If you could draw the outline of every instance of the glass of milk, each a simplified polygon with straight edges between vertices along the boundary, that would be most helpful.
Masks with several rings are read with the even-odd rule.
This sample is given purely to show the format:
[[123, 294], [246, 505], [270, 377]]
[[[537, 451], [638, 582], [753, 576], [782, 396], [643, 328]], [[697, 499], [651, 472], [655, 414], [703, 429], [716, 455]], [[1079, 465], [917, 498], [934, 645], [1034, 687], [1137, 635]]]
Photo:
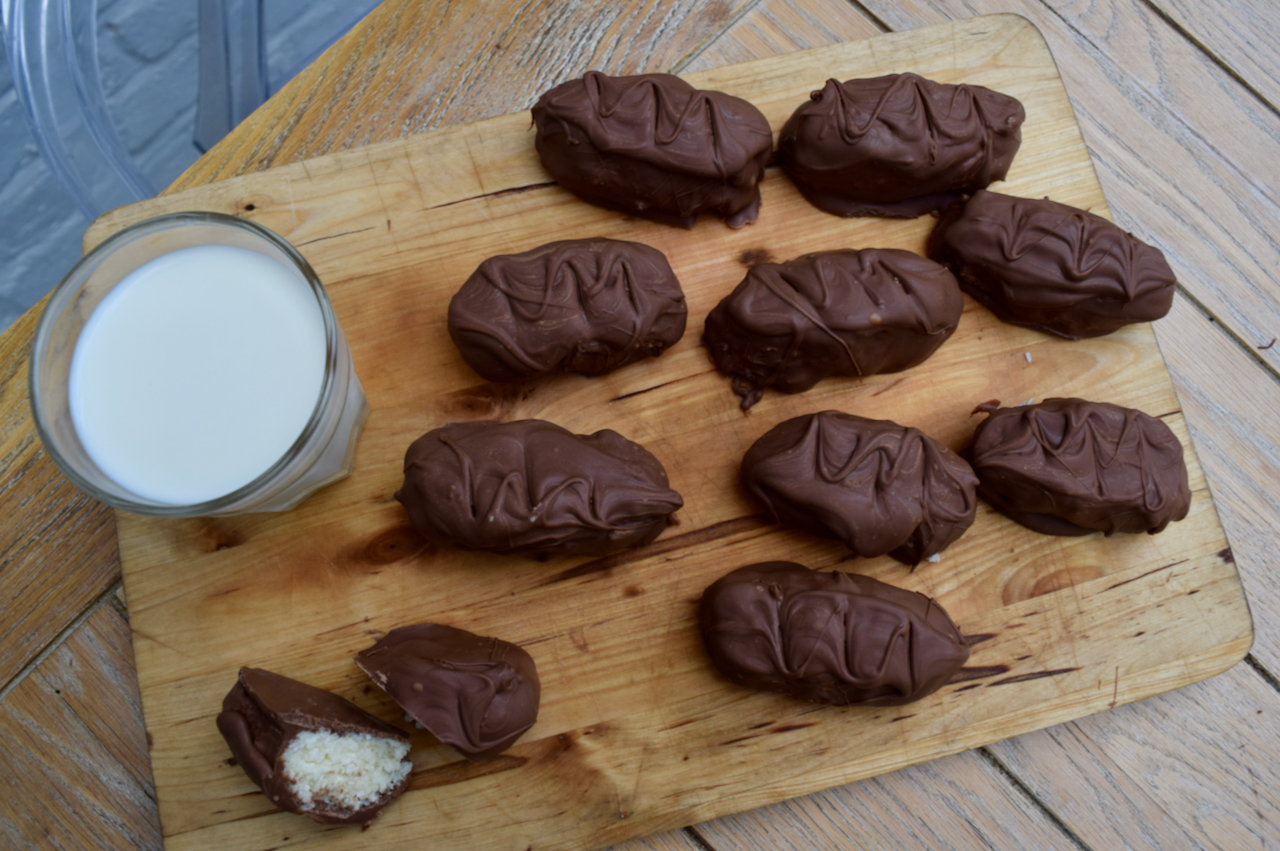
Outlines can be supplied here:
[[32, 350], [30, 392], [35, 422], [49, 454], [72, 481], [93, 496], [117, 508], [143, 514], [178, 517], [290, 510], [318, 488], [349, 475], [368, 406], [349, 349], [323, 286], [306, 260], [284, 238], [250, 221], [215, 213], [185, 212], [152, 218], [123, 229], [86, 255], [55, 290], [39, 324]]

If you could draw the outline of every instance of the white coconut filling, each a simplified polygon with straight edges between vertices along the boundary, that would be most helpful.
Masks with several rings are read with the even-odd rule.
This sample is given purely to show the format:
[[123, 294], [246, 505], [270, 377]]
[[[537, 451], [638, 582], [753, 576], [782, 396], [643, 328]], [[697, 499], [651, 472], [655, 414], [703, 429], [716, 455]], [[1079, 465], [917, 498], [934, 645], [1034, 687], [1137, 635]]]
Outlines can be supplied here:
[[339, 734], [328, 731], [301, 732], [290, 744], [283, 756], [283, 768], [292, 790], [304, 810], [311, 810], [318, 802], [353, 810], [359, 810], [374, 803], [403, 780], [412, 768], [412, 763], [404, 760], [410, 748], [408, 743], [363, 733]]

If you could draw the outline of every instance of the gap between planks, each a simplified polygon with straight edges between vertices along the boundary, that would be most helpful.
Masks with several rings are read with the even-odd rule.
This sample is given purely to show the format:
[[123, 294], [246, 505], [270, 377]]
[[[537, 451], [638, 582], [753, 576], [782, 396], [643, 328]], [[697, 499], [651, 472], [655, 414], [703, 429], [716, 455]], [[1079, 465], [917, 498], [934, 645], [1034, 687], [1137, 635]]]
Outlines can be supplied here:
[[1151, 0], [1140, 0], [1145, 6], [1168, 26], [1201, 52], [1254, 97], [1266, 110], [1280, 117], [1280, 106], [1274, 104], [1230, 65], [1185, 27]]
[[678, 75], [691, 63], [724, 35], [734, 26], [759, 6], [763, 0], [751, 0], [730, 17], [718, 28], [669, 69], [669, 73]]
[[[69, 640], [99, 608], [105, 605], [119, 603], [115, 595], [122, 589], [122, 580], [118, 578], [105, 591], [92, 601], [25, 666], [7, 683], [0, 687], [0, 704], [32, 673]], [[117, 609], [127, 622], [127, 612]]]
[[[1216, 55], [1163, 11], [1148, 0], [1139, 0], [1177, 34], [1197, 50], [1202, 53], [1251, 94], [1270, 112], [1280, 115], [1274, 107]], [[1039, 0], [1063, 25], [1078, 35], [1081, 39], [1090, 44], [1099, 47], [1089, 35], [1074, 24], [1047, 0]], [[1171, 113], [1188, 131], [1221, 157], [1224, 162], [1234, 165], [1229, 157], [1225, 156], [1184, 119], [1176, 113]], [[1158, 100], [1158, 93], [1147, 91], [1148, 96]]]
[[1272, 381], [1280, 382], [1280, 372], [1258, 353], [1259, 345], [1251, 343], [1220, 319], [1201, 301], [1179, 282], [1176, 286], [1177, 293], [1183, 296], [1189, 304], [1199, 312], [1248, 358], [1255, 362]]
[[869, 20], [883, 32], [894, 32], [893, 28], [889, 25], [873, 12], [866, 7], [858, 0], [847, 0], [847, 2], [861, 14]]
[[[1191, 137], [1198, 140], [1218, 157], [1223, 164], [1238, 173], [1243, 181], [1251, 186], [1271, 202], [1276, 204], [1264, 187], [1260, 187], [1251, 179], [1251, 175], [1241, 170], [1233, 158], [1222, 152], [1211, 140], [1203, 135], [1177, 111], [1170, 110], [1168, 114], [1189, 133]], [[1105, 48], [1097, 43], [1091, 35], [1080, 28], [1057, 8], [1046, 0], [1038, 1], [1065, 27], [1083, 41], [1102, 53], [1106, 53]], [[1226, 66], [1212, 53], [1207, 50], [1196, 40], [1188, 35], [1179, 27], [1171, 26], [1175, 33], [1217, 65], [1230, 77], [1238, 81], [1238, 76], [1233, 70]], [[1144, 93], [1156, 103], [1161, 102], [1160, 93], [1144, 88]], [[1157, 16], [1169, 24], [1168, 17], [1156, 9]], [[1252, 87], [1242, 83], [1245, 89], [1253, 93]], [[1143, 0], [1143, 6], [1150, 6], [1150, 3]]]
[[1092, 847], [1082, 840], [1053, 809], [1043, 801], [1007, 766], [985, 745], [974, 750], [1009, 783], [1051, 823], [1058, 831], [1081, 851], [1093, 851]]
[[1280, 679], [1255, 658], [1253, 654], [1250, 653], [1245, 656], [1243, 661], [1247, 664], [1274, 690], [1280, 694]]
[[706, 838], [699, 833], [696, 826], [687, 826], [681, 830], [701, 851], [717, 851]]

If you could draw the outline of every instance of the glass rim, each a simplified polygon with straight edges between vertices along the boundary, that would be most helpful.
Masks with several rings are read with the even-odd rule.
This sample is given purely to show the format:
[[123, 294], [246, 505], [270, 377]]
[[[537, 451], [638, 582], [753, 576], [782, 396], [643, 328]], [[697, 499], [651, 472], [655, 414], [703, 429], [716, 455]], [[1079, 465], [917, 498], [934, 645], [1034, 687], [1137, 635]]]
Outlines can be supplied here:
[[[63, 474], [89, 495], [115, 508], [151, 516], [170, 517], [196, 517], [220, 512], [252, 496], [289, 466], [302, 452], [318, 429], [334, 392], [338, 367], [338, 326], [331, 302], [320, 279], [308, 262], [288, 240], [261, 224], [235, 216], [208, 211], [182, 211], [151, 217], [131, 224], [114, 233], [83, 256], [54, 289], [38, 324], [31, 347], [28, 392], [34, 423], [45, 449]], [[144, 232], [189, 224], [202, 224], [240, 229], [263, 239], [282, 251], [293, 263], [315, 296], [325, 326], [326, 352], [324, 373], [320, 392], [307, 422], [296, 439], [278, 460], [248, 483], [225, 495], [198, 503], [178, 504], [136, 501], [106, 493], [85, 479], [51, 439], [53, 429], [38, 390], [44, 358], [56, 321], [64, 312], [75, 292], [100, 261]]]

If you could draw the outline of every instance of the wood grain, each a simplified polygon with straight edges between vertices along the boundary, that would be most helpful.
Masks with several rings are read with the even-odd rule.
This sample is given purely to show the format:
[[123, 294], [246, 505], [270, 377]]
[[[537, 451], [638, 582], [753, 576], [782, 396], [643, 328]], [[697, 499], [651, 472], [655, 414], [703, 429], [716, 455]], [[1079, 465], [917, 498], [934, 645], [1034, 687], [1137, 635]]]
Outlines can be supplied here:
[[159, 849], [161, 841], [132, 666], [128, 627], [112, 606], [103, 604], [95, 610], [82, 629], [17, 686], [0, 707], [0, 732], [5, 744], [0, 750], [0, 781], [5, 785], [0, 800], [0, 844], [7, 848]]
[[[738, 257], [763, 248], [780, 257], [851, 243], [921, 248], [930, 222], [845, 221], [816, 212], [776, 170], [765, 180], [762, 222], [736, 233], [708, 220], [688, 234], [585, 206], [539, 176], [523, 115], [309, 161], [117, 211], [90, 229], [89, 245], [128, 221], [181, 205], [246, 213], [289, 236], [326, 280], [374, 409], [351, 476], [288, 515], [170, 523], [121, 515], [120, 530], [141, 680], [169, 848], [315, 842], [324, 832], [270, 811], [238, 772], [228, 768], [210, 718], [240, 664], [264, 664], [390, 711], [377, 695], [363, 696], [349, 656], [369, 641], [367, 632], [431, 616], [525, 643], [544, 668], [544, 704], [537, 728], [511, 752], [523, 767], [483, 778], [459, 774], [439, 747], [421, 749], [414, 787], [373, 838], [385, 848], [431, 831], [443, 843], [490, 847], [520, 840], [604, 844], [823, 788], [1136, 699], [1210, 675], [1241, 656], [1251, 640], [1248, 617], [1207, 490], [1191, 455], [1195, 510], [1158, 537], [1047, 539], [987, 512], [937, 567], [909, 575], [885, 559], [859, 563], [860, 570], [937, 595], [968, 631], [991, 636], [975, 650], [971, 678], [900, 717], [854, 710], [792, 722], [813, 711], [775, 696], [751, 695], [710, 678], [692, 633], [690, 601], [728, 565], [790, 555], [814, 566], [839, 564], [840, 549], [766, 526], [732, 489], [736, 453], [780, 418], [836, 406], [911, 423], [956, 446], [968, 438], [972, 404], [996, 396], [1098, 395], [1160, 414], [1188, 443], [1183, 421], [1148, 326], [1086, 343], [1070, 343], [1003, 325], [970, 303], [959, 332], [940, 354], [911, 373], [824, 384], [799, 397], [770, 396], [745, 418], [690, 335], [663, 358], [592, 382], [571, 378], [543, 382], [529, 395], [478, 384], [446, 341], [442, 305], [480, 258], [579, 231], [641, 240], [665, 250], [685, 285], [692, 316], [702, 316], [743, 273]], [[452, 419], [543, 416], [578, 431], [620, 425], [662, 458], [687, 503], [680, 528], [645, 551], [589, 563], [503, 564], [477, 554], [423, 551], [391, 501], [403, 446], [429, 426]], [[750, 98], [778, 126], [829, 67], [867, 74], [909, 66], [942, 80], [985, 82], [1022, 98], [1032, 116], [1008, 189], [1021, 195], [1043, 192], [1105, 213], [1105, 206], [1053, 65], [1038, 34], [1018, 18], [1007, 16], [704, 72], [692, 80]], [[293, 645], [254, 631], [264, 621], [300, 639]], [[777, 750], [809, 756], [789, 767], [771, 764]], [[540, 792], [564, 787], [557, 810]], [[351, 835], [343, 845], [361, 848], [375, 840]]]
[[695, 828], [714, 848], [747, 851], [843, 851], [847, 849], [926, 848], [932, 851], [986, 851], [990, 849], [1057, 849], [1075, 851], [1076, 846], [976, 751], [948, 757], [863, 782], [723, 818]]
[[1280, 764], [1268, 757], [1280, 732], [1280, 711], [1274, 689], [1243, 664], [1217, 678], [1128, 707], [991, 746], [991, 750], [1019, 776], [1093, 848], [1203, 848], [1248, 849], [1273, 847], [1280, 830]]
[[632, 840], [610, 847], [609, 851], [705, 851], [687, 832], [678, 830]]
[[1193, 0], [1155, 0], [1153, 5], [1191, 37], [1218, 63], [1236, 76], [1263, 100], [1267, 108], [1275, 112], [1280, 106], [1280, 81], [1276, 75], [1276, 68], [1280, 66], [1280, 7], [1269, 0], [1242, 0], [1221, 4], [1207, 4]]
[[692, 72], [800, 50], [877, 36], [882, 32], [874, 23], [851, 4], [826, 0], [764, 0], [747, 15], [735, 23], [684, 67], [683, 71]]
[[85, 725], [99, 743], [146, 789], [152, 786], [145, 731], [136, 721], [140, 718], [141, 702], [134, 672], [134, 663], [128, 623], [105, 597], [102, 602], [74, 635], [38, 667], [35, 673]]
[[551, 0], [485, 4], [482, 11], [469, 3], [424, 3], [419, 0], [386, 0], [318, 62], [305, 69], [233, 133], [213, 148], [173, 184], [173, 191], [328, 153], [527, 108], [543, 90], [594, 68], [616, 74], [669, 69], [712, 38], [753, 0], [641, 0], [622, 4], [600, 0], [568, 3]]
[[1252, 653], [1270, 668], [1280, 661], [1275, 652], [1280, 644], [1280, 627], [1271, 613], [1280, 611], [1280, 585], [1270, 567], [1276, 563], [1277, 531], [1280, 527], [1280, 502], [1273, 484], [1280, 479], [1280, 420], [1276, 416], [1280, 387], [1269, 371], [1262, 369], [1188, 299], [1179, 296], [1166, 320], [1178, 331], [1158, 336], [1205, 472], [1219, 507], [1255, 615], [1255, 642]]

